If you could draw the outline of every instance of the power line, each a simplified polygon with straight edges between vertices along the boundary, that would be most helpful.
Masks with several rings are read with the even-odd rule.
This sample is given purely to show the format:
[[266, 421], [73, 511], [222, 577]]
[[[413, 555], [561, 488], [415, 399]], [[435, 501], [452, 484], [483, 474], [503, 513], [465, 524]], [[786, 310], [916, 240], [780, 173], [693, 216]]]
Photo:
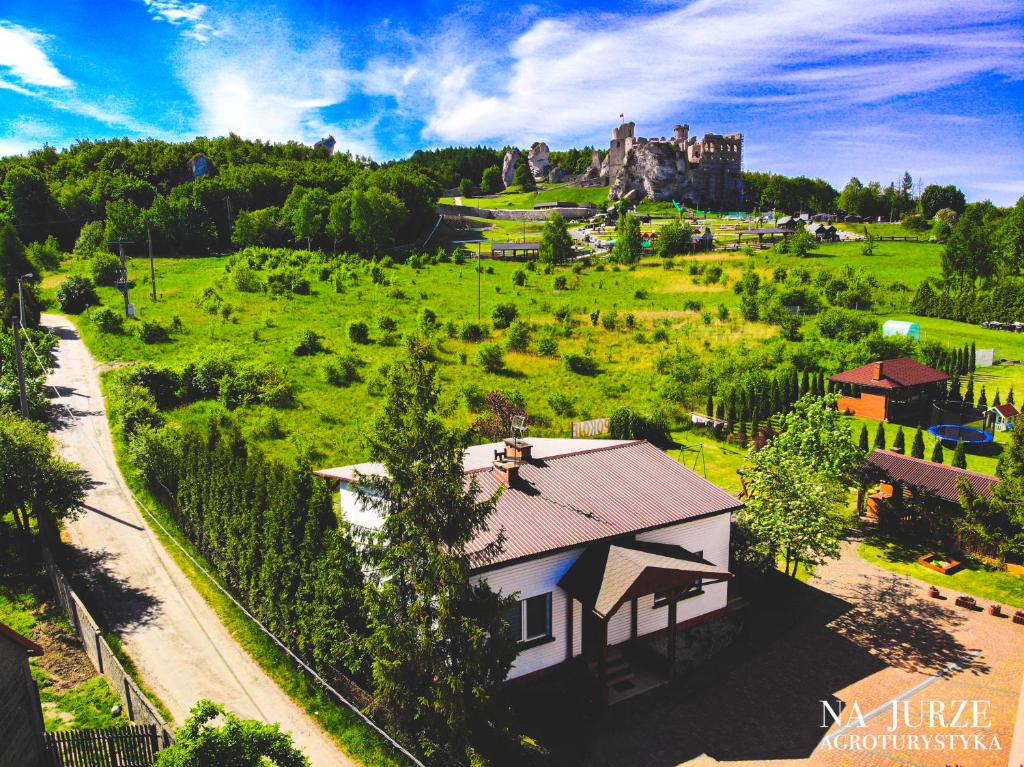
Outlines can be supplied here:
[[[247, 617], [257, 626], [282, 650], [327, 691], [333, 695], [401, 753], [418, 767], [427, 766], [327, 682], [321, 675], [308, 665], [262, 623], [257, 619], [208, 571], [192, 555], [134, 493], [125, 482], [124, 488], [135, 503], [160, 529], [182, 554], [222, 593]], [[114, 475], [119, 474], [119, 469], [111, 466], [102, 450], [87, 429], [83, 430], [87, 440], [93, 447], [106, 468]], [[42, 370], [46, 369], [31, 339], [23, 328], [24, 335]], [[60, 403], [70, 418], [74, 420], [74, 414], [65, 402]], [[47, 384], [59, 399], [60, 393], [54, 385]]]

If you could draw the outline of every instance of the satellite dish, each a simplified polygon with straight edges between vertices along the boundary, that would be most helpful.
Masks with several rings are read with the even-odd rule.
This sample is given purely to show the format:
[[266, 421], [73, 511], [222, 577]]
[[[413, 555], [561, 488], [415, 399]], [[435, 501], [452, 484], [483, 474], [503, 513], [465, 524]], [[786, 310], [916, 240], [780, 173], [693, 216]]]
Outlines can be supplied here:
[[512, 425], [511, 423], [514, 439], [517, 441], [523, 438], [526, 428], [526, 417], [523, 415], [516, 415], [512, 417]]

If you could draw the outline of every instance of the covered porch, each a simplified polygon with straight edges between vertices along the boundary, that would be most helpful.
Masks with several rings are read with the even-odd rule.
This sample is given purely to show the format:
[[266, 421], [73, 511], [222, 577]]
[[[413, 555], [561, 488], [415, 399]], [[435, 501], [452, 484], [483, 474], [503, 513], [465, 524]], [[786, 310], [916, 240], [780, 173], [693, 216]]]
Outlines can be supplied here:
[[[582, 608], [582, 653], [597, 677], [606, 704], [646, 691], [671, 679], [676, 667], [678, 631], [696, 621], [679, 622], [677, 607], [681, 600], [702, 596], [704, 586], [729, 580], [733, 576], [727, 570], [680, 546], [631, 540], [618, 543], [599, 543], [590, 545], [563, 576], [558, 585], [571, 597], [568, 601], [568, 625], [573, 625], [574, 603], [579, 602]], [[645, 635], [649, 637], [664, 632], [666, 641], [666, 667], [660, 670], [649, 663], [641, 663], [636, 671], [631, 673], [629, 660], [620, 647], [609, 647], [609, 622], [624, 607], [629, 610], [630, 629], [626, 647]], [[663, 626], [655, 631], [639, 632], [638, 599], [653, 594], [656, 606], [664, 606], [667, 617]], [[697, 620], [709, 618], [713, 615], [700, 615]]]

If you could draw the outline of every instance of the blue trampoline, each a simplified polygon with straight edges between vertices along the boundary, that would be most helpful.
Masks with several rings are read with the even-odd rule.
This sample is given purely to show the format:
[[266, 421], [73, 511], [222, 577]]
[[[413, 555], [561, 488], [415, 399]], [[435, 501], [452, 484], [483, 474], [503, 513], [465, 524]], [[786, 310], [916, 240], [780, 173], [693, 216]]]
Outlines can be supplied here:
[[939, 424], [929, 428], [927, 433], [944, 442], [957, 443], [961, 442], [970, 445], [991, 443], [994, 438], [992, 433], [970, 426], [951, 424]]

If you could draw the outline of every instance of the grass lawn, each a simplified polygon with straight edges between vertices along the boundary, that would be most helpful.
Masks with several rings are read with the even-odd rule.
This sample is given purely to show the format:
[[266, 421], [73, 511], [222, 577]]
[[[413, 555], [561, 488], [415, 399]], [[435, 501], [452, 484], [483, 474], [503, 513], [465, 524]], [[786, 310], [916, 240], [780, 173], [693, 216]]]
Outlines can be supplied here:
[[968, 560], [950, 575], [944, 575], [918, 564], [915, 559], [931, 551], [918, 545], [877, 539], [863, 541], [858, 548], [858, 553], [869, 562], [885, 569], [924, 581], [945, 589], [945, 596], [952, 596], [962, 592], [984, 599], [993, 600], [1019, 608], [1024, 608], [1024, 577], [989, 567], [976, 561]]
[[[297, 403], [292, 409], [273, 411], [263, 406], [236, 410], [244, 427], [272, 454], [293, 454], [299, 445], [310, 448], [325, 466], [364, 459], [361, 435], [379, 406], [373, 385], [378, 369], [403, 353], [401, 345], [383, 346], [377, 323], [382, 316], [395, 319], [402, 334], [414, 330], [422, 306], [434, 309], [442, 325], [449, 320], [459, 326], [477, 320], [477, 277], [474, 263], [436, 265], [420, 270], [402, 265], [386, 270], [390, 286], [374, 285], [364, 274], [359, 283], [338, 294], [330, 283], [314, 281], [312, 295], [283, 297], [236, 292], [227, 278], [225, 257], [157, 260], [159, 300], [153, 303], [147, 286], [148, 263], [131, 261], [130, 276], [140, 281], [131, 295], [140, 316], [169, 326], [176, 316], [185, 330], [164, 344], [145, 344], [133, 333], [114, 335], [101, 333], [85, 316], [77, 321], [90, 350], [103, 362], [150, 361], [179, 367], [207, 353], [223, 353], [279, 365], [297, 390]], [[469, 424], [478, 416], [468, 410], [461, 393], [465, 386], [521, 392], [531, 415], [531, 433], [540, 436], [568, 435], [570, 421], [605, 416], [621, 404], [649, 410], [664, 403], [657, 394], [661, 378], [654, 368], [657, 356], [678, 348], [706, 356], [719, 346], [775, 336], [777, 328], [761, 323], [747, 323], [738, 318], [738, 296], [724, 284], [702, 285], [684, 269], [665, 270], [654, 257], [634, 272], [590, 269], [578, 274], [563, 269], [553, 276], [528, 271], [526, 286], [513, 285], [512, 275], [524, 265], [493, 261], [485, 262], [481, 282], [481, 317], [487, 323], [496, 305], [513, 303], [538, 334], [541, 325], [555, 331], [557, 310], [567, 306], [575, 322], [569, 337], [558, 331], [558, 353], [590, 354], [598, 363], [598, 374], [587, 377], [570, 372], [560, 358], [521, 352], [507, 353], [505, 373], [486, 373], [475, 361], [479, 345], [440, 333], [437, 350], [441, 381], [455, 421]], [[330, 354], [297, 357], [291, 353], [304, 330], [313, 327], [331, 353], [353, 352], [363, 360], [360, 381], [344, 388], [328, 385], [322, 369]], [[229, 320], [208, 314], [196, 301], [206, 288], [215, 288], [233, 309]], [[201, 419], [222, 406], [207, 400], [172, 412], [173, 420]], [[372, 343], [361, 347], [349, 341], [347, 327], [354, 319], [368, 322]], [[684, 308], [692, 300], [715, 312], [720, 302], [731, 310], [725, 321]], [[573, 415], [557, 415], [548, 400], [555, 393], [563, 393], [571, 399]], [[590, 313], [617, 314], [615, 329], [591, 325]], [[102, 304], [118, 309], [123, 300], [113, 288], [99, 288]], [[285, 435], [264, 428], [271, 416], [279, 421]], [[506, 331], [492, 330], [488, 342], [502, 342]], [[667, 333], [667, 342], [653, 342], [655, 330]], [[554, 290], [556, 276], [567, 280], [566, 289]], [[45, 284], [51, 288], [60, 282], [61, 275], [51, 275]], [[634, 329], [626, 327], [627, 314], [633, 315]], [[70, 270], [86, 266], [70, 263]]]
[[[579, 187], [549, 185], [540, 187], [537, 192], [525, 192], [503, 193], [497, 195], [484, 197], [462, 197], [463, 205], [494, 209], [532, 209], [537, 203], [552, 202], [591, 203], [601, 208], [607, 205], [609, 186]], [[438, 202], [452, 204], [455, 198], [443, 198]]]

